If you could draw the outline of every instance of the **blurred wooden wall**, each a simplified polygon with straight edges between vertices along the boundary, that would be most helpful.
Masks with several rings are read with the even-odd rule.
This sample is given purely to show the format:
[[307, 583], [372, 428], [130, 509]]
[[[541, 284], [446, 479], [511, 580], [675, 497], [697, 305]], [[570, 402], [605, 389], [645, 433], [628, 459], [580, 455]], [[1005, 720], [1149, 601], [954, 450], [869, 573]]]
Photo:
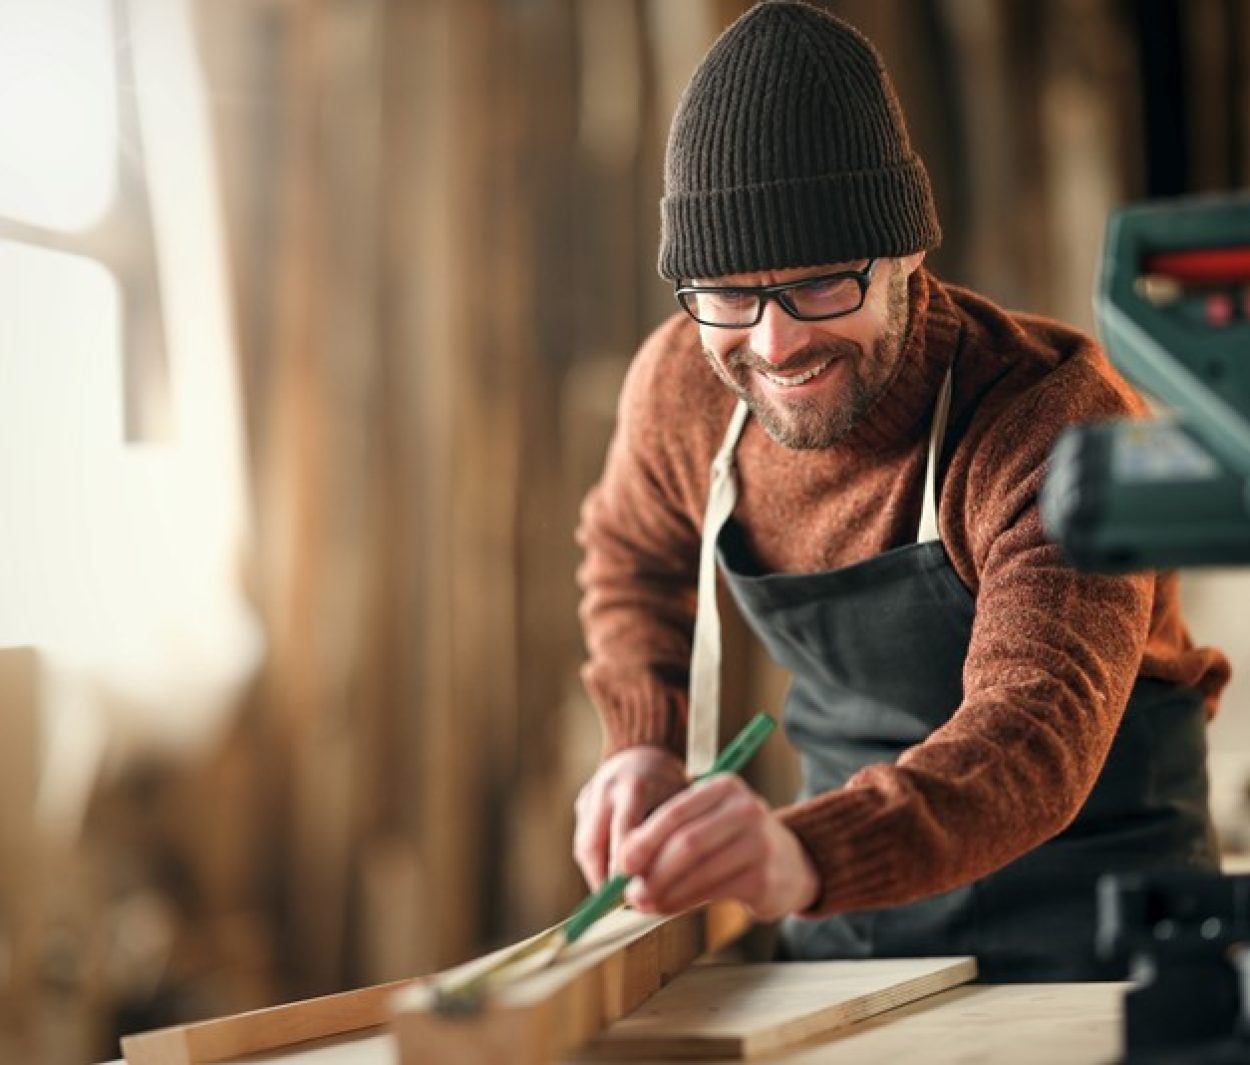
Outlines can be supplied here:
[[611, 424], [614, 392], [633, 344], [668, 308], [653, 275], [653, 229], [664, 121], [657, 108], [652, 37], [676, 17], [685, 39], [664, 61], [691, 67], [721, 20], [621, 3], [333, 2], [201, 5], [225, 166], [261, 543], [253, 580], [274, 644], [257, 706], [279, 851], [270, 865], [284, 957], [303, 992], [431, 970], [553, 919], [580, 891], [569, 857], [572, 794], [596, 761], [597, 727], [575, 679], [580, 658], [572, 538], [579, 498], [595, 475]]
[[[215, 826], [205, 907], [230, 908], [266, 931], [273, 992], [287, 998], [431, 970], [553, 921], [580, 896], [571, 856], [571, 800], [597, 760], [598, 726], [580, 686], [573, 533], [580, 498], [597, 474], [614, 416], [615, 391], [638, 340], [674, 308], [654, 270], [663, 143], [676, 95], [717, 32], [748, 5], [741, 0], [200, 0], [197, 10], [224, 182], [259, 542], [248, 576], [272, 643], [265, 675], [220, 760], [205, 770], [197, 823]], [[1240, 185], [1247, 174], [1247, 3], [1210, 0], [1171, 5], [1100, 0], [849, 0], [825, 5], [857, 22], [885, 52], [937, 191], [947, 239], [930, 264], [1007, 302], [1087, 324], [1093, 261], [1106, 208], [1149, 189], [1141, 42], [1154, 10], [1178, 19], [1195, 188]], [[730, 716], [778, 705], [783, 684], [738, 626], [731, 628]], [[794, 768], [776, 746], [759, 784], [781, 799]]]

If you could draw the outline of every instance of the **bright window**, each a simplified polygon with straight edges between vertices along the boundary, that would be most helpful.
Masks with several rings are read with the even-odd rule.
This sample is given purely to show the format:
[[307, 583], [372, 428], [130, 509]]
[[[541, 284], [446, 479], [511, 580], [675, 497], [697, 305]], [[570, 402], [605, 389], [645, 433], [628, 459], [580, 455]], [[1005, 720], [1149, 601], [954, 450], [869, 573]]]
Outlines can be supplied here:
[[3, 339], [0, 348], [0, 582], [6, 604], [0, 611], [0, 643], [46, 642], [80, 625], [92, 612], [91, 530], [84, 511], [100, 479], [104, 459], [122, 448], [122, 402], [119, 295], [110, 273], [92, 260], [0, 240], [0, 304], [4, 309]]
[[50, 229], [71, 231], [87, 228], [104, 216], [115, 194], [118, 121], [113, 39], [108, 0], [1, 0], [0, 5], [0, 215]]

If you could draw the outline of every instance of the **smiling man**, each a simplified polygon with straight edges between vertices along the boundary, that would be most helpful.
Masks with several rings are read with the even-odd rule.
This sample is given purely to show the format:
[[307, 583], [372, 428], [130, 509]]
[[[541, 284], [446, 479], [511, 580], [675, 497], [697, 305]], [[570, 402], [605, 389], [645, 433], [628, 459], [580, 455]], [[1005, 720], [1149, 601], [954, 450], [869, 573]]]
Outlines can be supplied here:
[[[1224, 656], [1189, 640], [1173, 575], [1098, 576], [1073, 572], [1042, 535], [1036, 500], [1050, 448], [1065, 425], [1144, 409], [1091, 340], [1051, 320], [1006, 311], [929, 273], [923, 259], [941, 236], [924, 166], [910, 147], [901, 112], [878, 54], [853, 27], [804, 3], [760, 3], [724, 33], [696, 72], [675, 115], [668, 146], [660, 265], [682, 308], [644, 343], [628, 374], [604, 474], [583, 508], [582, 615], [590, 656], [583, 675], [605, 726], [604, 762], [579, 795], [574, 853], [591, 886], [615, 868], [636, 874], [627, 898], [640, 909], [667, 913], [715, 898], [740, 898], [759, 919], [781, 919], [784, 956], [810, 958], [976, 954], [986, 979], [1080, 979], [1103, 975], [1093, 956], [1094, 882], [1102, 871], [1217, 865], [1206, 795], [1205, 729], [1229, 673]], [[802, 755], [803, 791], [794, 804], [775, 811], [734, 777], [687, 789], [687, 770], [705, 767], [716, 738], [714, 566], [753, 629], [793, 680], [783, 713], [786, 733]]]
[[[883, 394], [900, 355], [907, 321], [907, 279], [923, 258], [915, 255], [889, 263], [887, 280], [877, 287], [883, 298], [865, 299], [880, 260], [813, 273], [810, 269], [781, 270], [758, 275], [743, 275], [678, 287], [676, 294], [681, 306], [707, 330], [705, 354], [714, 372], [747, 406], [776, 442], [793, 449], [826, 448], [845, 437]], [[775, 300], [786, 313], [764, 314], [770, 300]], [[822, 325], [834, 318], [848, 318], [841, 328]], [[760, 282], [759, 277], [775, 278], [771, 283]]]

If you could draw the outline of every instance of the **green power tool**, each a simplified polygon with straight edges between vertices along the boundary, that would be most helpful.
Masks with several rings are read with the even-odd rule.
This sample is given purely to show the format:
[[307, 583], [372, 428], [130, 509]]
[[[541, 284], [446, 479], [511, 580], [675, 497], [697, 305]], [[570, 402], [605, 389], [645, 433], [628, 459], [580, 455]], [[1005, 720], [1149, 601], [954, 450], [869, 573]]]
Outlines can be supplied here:
[[1043, 527], [1076, 567], [1107, 572], [1250, 563], [1250, 195], [1195, 197], [1130, 206], [1114, 212], [1109, 219], [1095, 303], [1099, 328], [1111, 360], [1134, 384], [1169, 410], [1167, 416], [1151, 421], [1114, 421], [1070, 427], [1057, 441], [1040, 498]]

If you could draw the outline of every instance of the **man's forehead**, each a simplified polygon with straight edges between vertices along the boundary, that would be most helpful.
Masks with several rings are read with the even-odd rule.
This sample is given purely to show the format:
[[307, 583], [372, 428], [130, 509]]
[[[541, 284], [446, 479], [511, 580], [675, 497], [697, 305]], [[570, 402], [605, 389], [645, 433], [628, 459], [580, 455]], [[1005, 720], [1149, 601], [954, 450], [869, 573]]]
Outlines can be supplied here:
[[864, 269], [868, 260], [864, 258], [807, 266], [766, 270], [728, 275], [711, 278], [693, 278], [689, 283], [702, 287], [752, 287], [783, 283], [843, 271], [856, 271]]

